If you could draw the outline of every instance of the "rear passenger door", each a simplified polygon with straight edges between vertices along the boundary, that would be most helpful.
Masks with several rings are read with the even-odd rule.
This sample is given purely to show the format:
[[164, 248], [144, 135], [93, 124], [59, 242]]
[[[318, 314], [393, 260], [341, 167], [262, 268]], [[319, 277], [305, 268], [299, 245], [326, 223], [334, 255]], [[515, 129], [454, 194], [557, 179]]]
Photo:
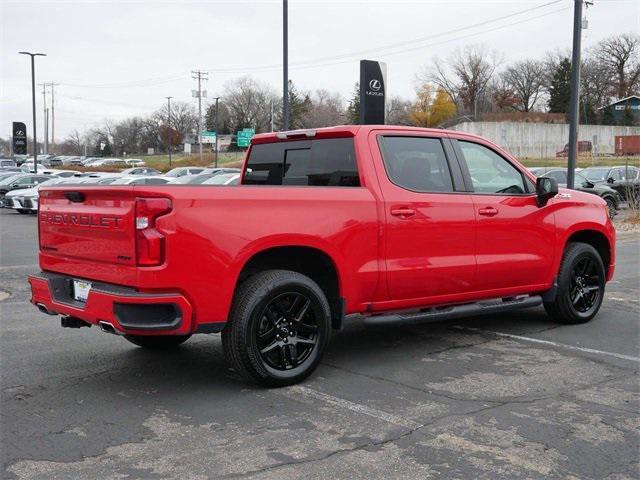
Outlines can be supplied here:
[[550, 206], [539, 208], [536, 203], [535, 184], [509, 160], [492, 148], [489, 144], [459, 139], [454, 144], [467, 185], [471, 191], [477, 222], [477, 248], [476, 252], [477, 268], [476, 288], [481, 291], [508, 289], [521, 289], [526, 286], [541, 285], [548, 281], [555, 247], [555, 225]]
[[382, 194], [384, 198], [384, 239], [388, 289], [392, 301], [427, 299], [436, 302], [448, 301], [450, 295], [461, 295], [472, 290], [475, 273], [475, 217], [471, 196], [465, 192], [461, 172], [448, 138], [430, 137], [408, 132], [404, 134], [381, 134], [370, 140], [372, 151], [381, 154], [381, 158], [375, 160]]

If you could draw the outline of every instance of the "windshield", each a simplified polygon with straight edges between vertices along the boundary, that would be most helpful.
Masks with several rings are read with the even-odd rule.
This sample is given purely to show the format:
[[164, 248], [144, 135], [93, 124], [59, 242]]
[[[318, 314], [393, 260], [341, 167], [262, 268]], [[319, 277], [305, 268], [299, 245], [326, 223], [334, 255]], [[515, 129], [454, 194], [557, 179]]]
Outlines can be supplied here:
[[165, 176], [170, 177], [176, 177], [181, 176], [180, 173], [182, 172], [182, 168], [175, 168], [177, 169], [173, 169], [166, 173]]
[[597, 182], [600, 181], [606, 181], [608, 173], [611, 170], [608, 168], [590, 168], [583, 171], [584, 176], [589, 180]]
[[129, 177], [120, 177], [122, 178], [118, 178], [110, 184], [117, 185], [129, 184], [133, 179]]
[[0, 185], [8, 185], [12, 183], [14, 181], [23, 176], [24, 175], [19, 174], [18, 175], [14, 175], [4, 178], [1, 180], [0, 181]]

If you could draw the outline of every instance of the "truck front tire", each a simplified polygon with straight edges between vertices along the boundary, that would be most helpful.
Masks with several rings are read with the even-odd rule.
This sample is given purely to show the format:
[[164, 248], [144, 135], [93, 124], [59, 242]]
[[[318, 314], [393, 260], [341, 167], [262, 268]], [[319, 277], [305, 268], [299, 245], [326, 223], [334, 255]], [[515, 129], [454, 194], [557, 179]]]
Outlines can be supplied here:
[[285, 270], [268, 270], [251, 276], [239, 286], [235, 296], [229, 320], [222, 334], [223, 347], [227, 358], [236, 372], [248, 379], [266, 386], [280, 387], [297, 383], [309, 376], [319, 364], [329, 339], [331, 327], [331, 317], [329, 304], [323, 291], [312, 279], [299, 273]]
[[585, 323], [592, 319], [598, 312], [603, 301], [606, 277], [603, 262], [597, 250], [591, 245], [579, 242], [568, 244], [565, 250], [558, 275], [558, 285], [555, 300], [544, 303], [545, 310], [555, 320], [562, 323], [573, 324]]
[[125, 335], [124, 338], [135, 345], [148, 349], [155, 350], [165, 350], [174, 348], [188, 340], [191, 335], [148, 335], [150, 336], [142, 335]]

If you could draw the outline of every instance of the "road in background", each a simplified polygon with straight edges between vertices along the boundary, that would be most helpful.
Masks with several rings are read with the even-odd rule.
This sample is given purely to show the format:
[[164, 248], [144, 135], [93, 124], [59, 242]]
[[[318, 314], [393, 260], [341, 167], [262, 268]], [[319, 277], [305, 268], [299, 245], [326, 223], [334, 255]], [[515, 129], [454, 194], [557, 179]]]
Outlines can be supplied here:
[[90, 329], [60, 329], [58, 318], [43, 315], [30, 305], [26, 274], [36, 270], [36, 218], [4, 210], [0, 212], [0, 288], [12, 292], [0, 305], [0, 345], [2, 478], [242, 478], [490, 478], [638, 478], [639, 435], [640, 239], [630, 234], [619, 235], [616, 273], [598, 318], [586, 325], [567, 326], [551, 323], [542, 309], [417, 326], [366, 328], [358, 318], [350, 320], [343, 331], [334, 335], [324, 361], [315, 374], [301, 385], [279, 389], [260, 389], [244, 383], [226, 364], [218, 335], [198, 335], [173, 352], [155, 353], [137, 348], [120, 338]]

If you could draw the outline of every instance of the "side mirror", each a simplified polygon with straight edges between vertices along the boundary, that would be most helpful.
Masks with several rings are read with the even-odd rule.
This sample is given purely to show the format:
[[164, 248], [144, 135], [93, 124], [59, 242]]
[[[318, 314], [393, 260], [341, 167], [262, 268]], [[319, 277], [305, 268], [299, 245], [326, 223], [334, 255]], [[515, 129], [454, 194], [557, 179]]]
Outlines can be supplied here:
[[537, 202], [538, 208], [546, 205], [547, 201], [551, 198], [558, 194], [558, 185], [556, 180], [552, 178], [548, 177], [537, 177], [536, 188]]
[[613, 177], [609, 177], [607, 180], [608, 183], [613, 184], [615, 181]]

